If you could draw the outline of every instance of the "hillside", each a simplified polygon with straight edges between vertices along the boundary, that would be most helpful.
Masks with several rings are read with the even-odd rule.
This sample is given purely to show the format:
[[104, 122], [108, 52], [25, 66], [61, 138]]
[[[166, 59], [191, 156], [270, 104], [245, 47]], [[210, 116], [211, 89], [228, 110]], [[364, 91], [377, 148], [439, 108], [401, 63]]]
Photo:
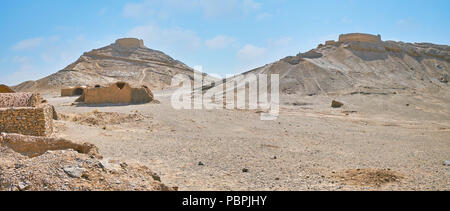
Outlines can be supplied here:
[[170, 86], [173, 75], [182, 73], [193, 76], [194, 70], [181, 62], [174, 59], [162, 52], [150, 49], [145, 46], [142, 40], [132, 38], [118, 39], [115, 43], [105, 47], [84, 53], [79, 59], [62, 70], [49, 76], [36, 81], [28, 81], [13, 87], [14, 90], [19, 91], [58, 92], [60, 88], [68, 86], [103, 85], [118, 81], [124, 81], [134, 85], [146, 85], [152, 89], [157, 90]]
[[250, 71], [243, 74], [280, 74], [280, 87], [282, 95], [317, 95], [323, 93], [338, 93], [343, 94], [347, 93], [382, 94], [393, 93], [397, 90], [408, 89], [426, 91], [435, 91], [444, 88], [448, 88], [448, 83], [450, 72], [449, 64], [450, 60], [450, 47], [445, 45], [438, 45], [426, 43], [408, 43], [389, 41], [382, 41], [380, 36], [365, 34], [348, 34], [340, 36], [339, 41], [329, 41], [308, 52], [284, 58], [278, 61]]

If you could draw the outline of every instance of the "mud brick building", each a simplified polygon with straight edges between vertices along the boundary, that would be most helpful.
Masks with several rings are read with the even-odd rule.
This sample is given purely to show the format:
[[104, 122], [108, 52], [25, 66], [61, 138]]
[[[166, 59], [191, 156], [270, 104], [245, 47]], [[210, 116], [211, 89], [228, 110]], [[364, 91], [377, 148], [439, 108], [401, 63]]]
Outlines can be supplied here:
[[83, 102], [87, 104], [142, 104], [152, 102], [154, 98], [153, 94], [149, 88], [143, 85], [141, 88], [135, 88], [131, 87], [128, 83], [122, 82], [119, 82], [112, 84], [108, 87], [97, 86], [84, 89], [82, 96], [76, 102]]

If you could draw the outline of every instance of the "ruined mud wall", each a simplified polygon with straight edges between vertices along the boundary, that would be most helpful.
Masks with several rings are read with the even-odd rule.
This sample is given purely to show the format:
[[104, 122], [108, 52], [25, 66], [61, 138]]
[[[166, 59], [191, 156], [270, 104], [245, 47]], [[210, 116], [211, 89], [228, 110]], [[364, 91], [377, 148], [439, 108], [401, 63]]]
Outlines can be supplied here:
[[[131, 88], [129, 84], [125, 83], [117, 83], [112, 85], [109, 87], [102, 87], [85, 89], [83, 94], [76, 102], [83, 102], [87, 104], [135, 104], [148, 103], [153, 101], [153, 94], [151, 90], [145, 87], [141, 88]], [[120, 86], [117, 84], [121, 84]]]
[[143, 88], [132, 88], [131, 93], [131, 103], [141, 104], [142, 103], [148, 103], [152, 101], [153, 99], [153, 94], [148, 92], [150, 91]]
[[82, 87], [77, 87], [73, 88], [65, 88], [61, 89], [61, 95], [62, 97], [77, 96], [82, 95], [84, 91], [84, 88]]
[[372, 42], [374, 43], [381, 42], [381, 36], [379, 35], [374, 35], [358, 33], [354, 33], [350, 34], [344, 34], [339, 36], [339, 42], [353, 42], [357, 41], [362, 42]]
[[84, 102], [87, 104], [105, 104], [110, 103], [114, 104], [125, 103], [130, 103], [131, 101], [131, 88], [127, 85], [126, 85], [121, 89], [114, 84], [115, 85], [113, 85], [109, 87], [93, 88], [85, 90], [84, 97]]
[[68, 88], [66, 89], [61, 89], [61, 96], [64, 97], [73, 96], [73, 89]]
[[5, 146], [23, 155], [30, 157], [34, 157], [39, 156], [43, 154], [48, 151], [72, 149], [80, 153], [93, 155], [97, 155], [99, 158], [98, 152], [98, 148], [91, 144], [86, 143], [82, 144], [78, 144], [68, 140], [45, 137], [27, 136], [18, 134], [0, 133], [0, 146]]
[[53, 107], [47, 104], [36, 107], [22, 107], [4, 108], [0, 108], [0, 132], [13, 133], [36, 136], [50, 136], [53, 132]]
[[35, 93], [0, 93], [0, 108], [17, 107], [35, 107], [37, 106], [41, 103], [42, 99], [39, 94]]

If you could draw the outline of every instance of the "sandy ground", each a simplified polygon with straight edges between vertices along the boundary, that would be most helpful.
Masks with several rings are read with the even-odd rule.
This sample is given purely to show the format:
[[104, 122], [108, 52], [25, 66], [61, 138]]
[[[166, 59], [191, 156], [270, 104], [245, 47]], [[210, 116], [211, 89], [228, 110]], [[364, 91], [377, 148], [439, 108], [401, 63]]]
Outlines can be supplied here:
[[[450, 98], [437, 95], [427, 97], [407, 92], [388, 95], [360, 95], [289, 97], [284, 98], [279, 118], [275, 121], [261, 121], [258, 113], [254, 111], [222, 110], [174, 110], [170, 105], [170, 99], [166, 93], [155, 92], [155, 97], [162, 102], [158, 104], [89, 107], [72, 105], [76, 97], [43, 96], [52, 104], [56, 106], [56, 112], [73, 117], [57, 121], [57, 131], [55, 135], [75, 141], [92, 143], [98, 146], [102, 155], [114, 159], [141, 162], [160, 175], [162, 182], [170, 186], [177, 186], [181, 190], [450, 190], [450, 167], [443, 164], [450, 159]], [[96, 121], [95, 118], [106, 119], [104, 112], [120, 113], [121, 121]], [[343, 108], [333, 109], [329, 106], [333, 98], [346, 104]], [[90, 115], [91, 120], [85, 120]]]

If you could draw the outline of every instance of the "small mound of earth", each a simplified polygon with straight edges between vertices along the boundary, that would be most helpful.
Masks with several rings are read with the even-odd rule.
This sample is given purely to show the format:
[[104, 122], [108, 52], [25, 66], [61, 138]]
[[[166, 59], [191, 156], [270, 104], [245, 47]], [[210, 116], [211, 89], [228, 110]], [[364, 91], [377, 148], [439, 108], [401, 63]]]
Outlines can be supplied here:
[[124, 163], [117, 164], [118, 167], [108, 169], [105, 161], [98, 160], [92, 156], [81, 154], [73, 150], [49, 151], [42, 155], [37, 157], [31, 158], [21, 155], [6, 147], [0, 148], [0, 191], [17, 191], [21, 190], [38, 191], [125, 191], [170, 191], [175, 189], [166, 186], [160, 182], [158, 177], [146, 167], [135, 165], [131, 165]]
[[334, 177], [342, 182], [347, 185], [362, 186], [372, 186], [379, 187], [385, 184], [395, 182], [399, 182], [403, 177], [398, 173], [394, 171], [387, 169], [353, 169], [340, 172], [336, 173], [333, 177]]
[[59, 119], [65, 121], [70, 121], [85, 125], [117, 125], [122, 123], [126, 123], [140, 121], [141, 121], [148, 117], [141, 114], [137, 113], [128, 114], [112, 112], [99, 112], [96, 111], [87, 113], [79, 114], [69, 114], [59, 113]]
[[93, 145], [80, 145], [67, 140], [41, 137], [34, 137], [15, 134], [8, 134], [2, 133], [0, 137], [0, 191], [22, 191], [26, 190], [35, 191], [128, 191], [134, 190], [139, 191], [168, 191], [177, 190], [161, 183], [160, 178], [148, 168], [139, 164], [128, 164], [124, 162], [102, 159], [101, 156], [95, 153], [97, 148]]

